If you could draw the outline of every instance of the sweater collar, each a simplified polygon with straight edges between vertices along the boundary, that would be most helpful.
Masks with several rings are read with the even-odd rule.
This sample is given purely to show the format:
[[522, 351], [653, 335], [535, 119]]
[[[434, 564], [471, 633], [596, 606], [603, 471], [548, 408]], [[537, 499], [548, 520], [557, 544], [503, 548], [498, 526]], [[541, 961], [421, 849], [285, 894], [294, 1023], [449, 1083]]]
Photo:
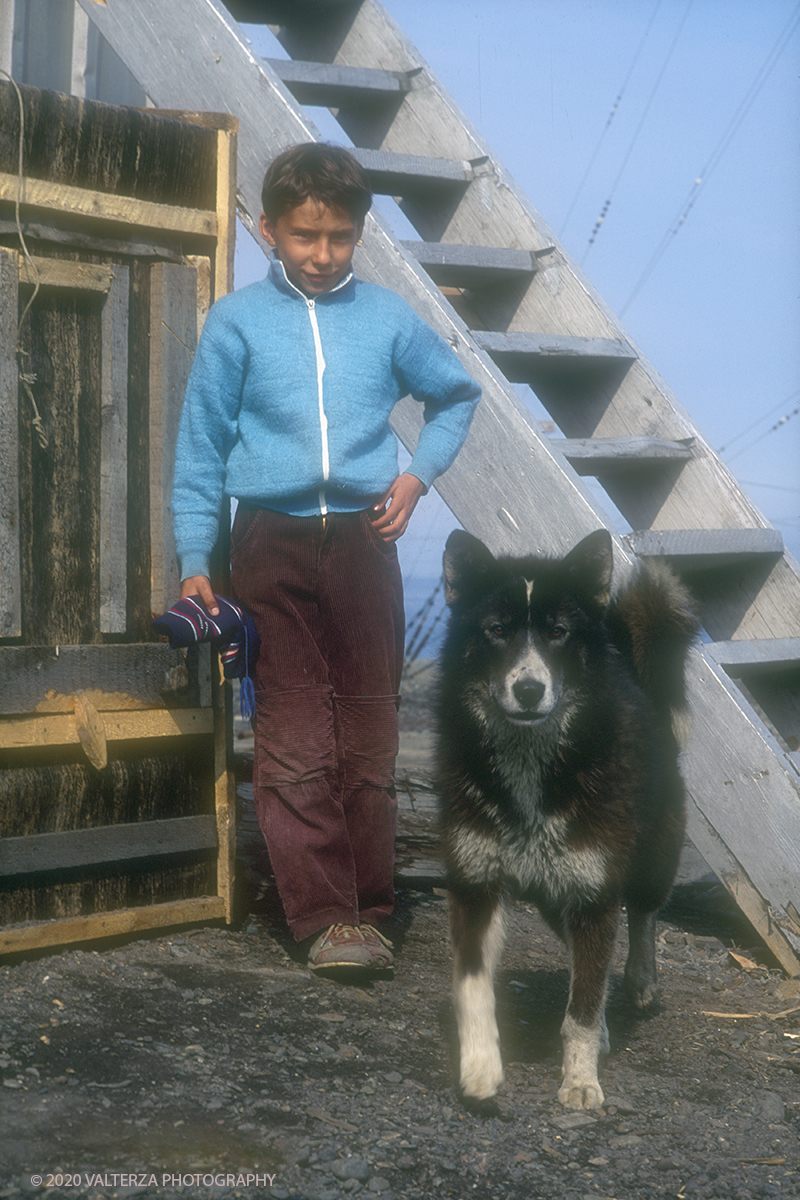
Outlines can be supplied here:
[[316, 303], [330, 297], [336, 296], [354, 285], [355, 278], [352, 270], [332, 289], [315, 296], [309, 296], [290, 279], [281, 260], [273, 254], [270, 260], [269, 276], [280, 291], [290, 294], [294, 294], [305, 302], [312, 300]]

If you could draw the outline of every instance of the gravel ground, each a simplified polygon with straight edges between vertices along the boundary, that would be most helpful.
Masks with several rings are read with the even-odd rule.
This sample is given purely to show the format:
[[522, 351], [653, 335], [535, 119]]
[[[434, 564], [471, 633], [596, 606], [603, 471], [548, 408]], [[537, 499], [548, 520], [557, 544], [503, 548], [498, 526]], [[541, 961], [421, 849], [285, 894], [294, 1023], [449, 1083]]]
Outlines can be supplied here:
[[0, 1069], [3, 1079], [1, 1196], [262, 1197], [337, 1200], [344, 1197], [522, 1197], [582, 1200], [670, 1197], [722, 1200], [800, 1197], [800, 985], [765, 967], [742, 969], [717, 936], [682, 929], [697, 919], [662, 923], [658, 947], [665, 1004], [645, 1020], [628, 1009], [616, 976], [608, 1009], [612, 1051], [600, 1074], [608, 1102], [599, 1114], [566, 1112], [555, 1101], [559, 1072], [559, 1026], [568, 988], [564, 952], [531, 908], [515, 908], [497, 992], [507, 1078], [499, 1103], [481, 1114], [464, 1109], [454, 1090], [454, 1026], [450, 1008], [446, 897], [438, 892], [401, 891], [392, 933], [400, 952], [394, 978], [360, 987], [314, 978], [285, 937], [274, 894], [267, 892], [241, 929], [198, 929], [96, 950], [72, 950], [2, 967]]
[[[312, 1200], [498, 1197], [504, 1200], [626, 1200], [668, 1197], [678, 1200], [800, 1200], [800, 981], [784, 978], [714, 881], [679, 885], [658, 931], [663, 1007], [644, 1019], [626, 1004], [621, 983], [625, 937], [622, 933], [607, 1015], [613, 1051], [600, 1067], [607, 1102], [600, 1113], [567, 1112], [555, 1100], [560, 1070], [559, 1030], [569, 987], [564, 950], [531, 907], [512, 909], [508, 944], [498, 977], [498, 1011], [507, 1078], [497, 1104], [476, 1111], [463, 1107], [455, 1088], [455, 1030], [451, 1007], [446, 895], [440, 888], [401, 887], [391, 930], [399, 963], [393, 977], [365, 985], [342, 984], [313, 976], [286, 935], [276, 894], [267, 883], [244, 898], [247, 915], [238, 927], [194, 929], [23, 959], [0, 965], [0, 1199], [21, 1196], [115, 1197]], [[417, 705], [404, 703], [405, 752], [413, 771], [423, 767], [428, 747], [423, 688]], [[253, 861], [241, 864], [240, 878], [254, 880]]]

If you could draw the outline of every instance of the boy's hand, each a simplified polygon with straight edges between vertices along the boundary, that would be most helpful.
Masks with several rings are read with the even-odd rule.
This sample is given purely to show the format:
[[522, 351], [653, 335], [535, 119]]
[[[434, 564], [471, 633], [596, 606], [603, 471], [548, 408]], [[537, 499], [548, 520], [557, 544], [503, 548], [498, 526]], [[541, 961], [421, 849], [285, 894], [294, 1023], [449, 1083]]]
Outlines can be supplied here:
[[193, 596], [199, 595], [211, 616], [218, 616], [219, 608], [208, 577], [202, 576], [195, 576], [182, 580], [180, 598], [182, 599]]
[[427, 490], [424, 484], [416, 477], [404, 472], [394, 482], [373, 510], [375, 514], [371, 519], [376, 532], [387, 542], [394, 542], [402, 536], [420, 498]]

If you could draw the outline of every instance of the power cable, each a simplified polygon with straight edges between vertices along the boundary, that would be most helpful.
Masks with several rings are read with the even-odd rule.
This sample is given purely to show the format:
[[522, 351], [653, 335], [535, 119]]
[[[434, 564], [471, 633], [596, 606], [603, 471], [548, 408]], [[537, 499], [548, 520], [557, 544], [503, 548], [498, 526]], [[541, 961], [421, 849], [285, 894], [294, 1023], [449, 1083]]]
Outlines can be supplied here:
[[674, 238], [685, 223], [698, 198], [700, 192], [718, 165], [796, 30], [800, 25], [800, 5], [798, 5], [762, 64], [744, 97], [699, 175], [695, 179], [676, 217], [668, 228], [621, 309], [619, 316], [623, 316], [629, 306], [647, 281]]
[[581, 264], [585, 261], [597, 237], [611, 206], [615, 193], [630, 159], [669, 64], [693, 4], [694, 0], [689, 0], [665, 59], [623, 160], [622, 164], [592, 231]]
[[778, 402], [774, 407], [761, 415], [738, 433], [731, 437], [727, 443], [718, 448], [717, 453], [721, 455], [730, 449], [733, 444], [741, 438], [745, 436], [764, 421], [770, 418], [773, 414], [792, 402], [800, 393], [800, 388], [787, 397]]
[[783, 428], [791, 419], [800, 414], [800, 405], [798, 405], [762, 434], [758, 437], [736, 452], [727, 459], [728, 464], [736, 458], [750, 449], [771, 434]]
[[656, 0], [655, 8], [637, 48], [627, 74], [613, 104], [592, 156], [576, 191], [559, 231], [559, 236], [563, 236], [573, 211], [581, 195], [611, 125], [619, 109], [629, 82], [637, 64], [646, 40], [661, 6], [662, 0]]

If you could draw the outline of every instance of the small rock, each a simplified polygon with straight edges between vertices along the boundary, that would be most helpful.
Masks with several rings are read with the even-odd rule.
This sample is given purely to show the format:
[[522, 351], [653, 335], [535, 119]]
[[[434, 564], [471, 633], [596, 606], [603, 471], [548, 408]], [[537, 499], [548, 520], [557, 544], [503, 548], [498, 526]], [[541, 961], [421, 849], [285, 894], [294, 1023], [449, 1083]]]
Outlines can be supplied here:
[[786, 1114], [784, 1101], [779, 1094], [770, 1091], [766, 1091], [761, 1094], [758, 1105], [758, 1112], [761, 1117], [769, 1123], [784, 1123]]
[[361, 1182], [366, 1182], [369, 1178], [371, 1173], [369, 1165], [366, 1161], [356, 1158], [338, 1159], [331, 1164], [331, 1173], [339, 1180], [355, 1179]]
[[778, 999], [788, 1001], [800, 998], [800, 978], [779, 981], [775, 986], [773, 992], [774, 996]]

